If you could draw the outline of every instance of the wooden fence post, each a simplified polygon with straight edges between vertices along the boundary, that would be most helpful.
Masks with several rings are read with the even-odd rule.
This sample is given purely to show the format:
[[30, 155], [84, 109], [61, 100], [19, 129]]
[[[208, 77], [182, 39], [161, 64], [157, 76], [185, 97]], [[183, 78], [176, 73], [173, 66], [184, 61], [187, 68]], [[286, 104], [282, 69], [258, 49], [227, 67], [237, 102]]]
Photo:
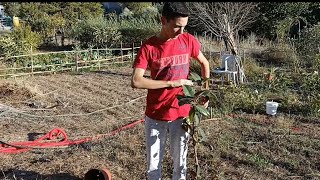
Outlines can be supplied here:
[[[13, 64], [13, 68], [11, 72], [13, 74], [17, 73], [16, 72], [16, 62], [14, 60]], [[4, 62], [5, 62], [5, 61], [4, 60]], [[6, 73], [7, 73], [7, 72], [6, 71]]]
[[99, 49], [97, 47], [97, 55], [98, 65], [98, 69], [99, 71], [101, 67], [100, 63], [100, 60]]
[[30, 50], [31, 66], [31, 75], [33, 76], [34, 69], [33, 68], [33, 63], [34, 65], [32, 54], [32, 46]]
[[79, 59], [78, 55], [78, 51], [76, 49], [75, 55], [76, 53], [75, 58], [75, 69], [77, 73], [78, 71], [78, 57]]
[[123, 63], [123, 45], [121, 40], [120, 43], [120, 47], [121, 51], [120, 49], [121, 53], [121, 60]]
[[[91, 46], [90, 48], [90, 55], [88, 55], [88, 59], [90, 63], [90, 60], [95, 60], [93, 58], [93, 50]], [[90, 59], [89, 58], [90, 56]]]
[[132, 44], [132, 61], [134, 61], [134, 41]]

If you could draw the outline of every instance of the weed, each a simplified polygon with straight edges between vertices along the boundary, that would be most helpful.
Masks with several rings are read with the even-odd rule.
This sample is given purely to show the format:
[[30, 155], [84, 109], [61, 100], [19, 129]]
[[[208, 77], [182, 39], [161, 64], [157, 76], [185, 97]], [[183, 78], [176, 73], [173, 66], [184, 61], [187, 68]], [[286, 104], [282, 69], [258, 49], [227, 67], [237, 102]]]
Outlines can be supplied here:
[[253, 154], [248, 157], [248, 161], [252, 163], [256, 166], [260, 168], [266, 168], [269, 164], [270, 166], [270, 164], [269, 160], [265, 158], [258, 154]]

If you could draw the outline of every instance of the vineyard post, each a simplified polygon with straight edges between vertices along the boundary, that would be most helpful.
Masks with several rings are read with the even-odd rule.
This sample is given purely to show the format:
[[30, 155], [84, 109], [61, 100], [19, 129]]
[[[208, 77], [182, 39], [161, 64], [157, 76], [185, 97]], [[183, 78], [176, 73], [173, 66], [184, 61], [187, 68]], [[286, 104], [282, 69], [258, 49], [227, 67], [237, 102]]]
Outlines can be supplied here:
[[78, 71], [78, 57], [79, 59], [78, 54], [78, 50], [76, 50], [75, 53], [75, 69], [77, 73]]
[[122, 41], [120, 41], [120, 46], [121, 56], [121, 60], [123, 63], [123, 46]]
[[16, 73], [16, 61], [14, 61], [13, 64], [13, 68], [11, 72], [12, 74]]
[[101, 67], [100, 66], [100, 61], [101, 61], [99, 53], [99, 48], [97, 48], [97, 55], [98, 65], [98, 69], [99, 71]]
[[31, 65], [31, 75], [33, 75], [34, 69], [33, 64], [34, 64], [33, 60], [32, 51], [32, 47], [31, 45], [30, 51]]
[[132, 61], [134, 61], [134, 41], [132, 44]]
[[90, 53], [89, 57], [91, 57], [87, 59], [90, 61], [90, 60], [94, 60], [93, 57], [93, 47], [90, 47]]

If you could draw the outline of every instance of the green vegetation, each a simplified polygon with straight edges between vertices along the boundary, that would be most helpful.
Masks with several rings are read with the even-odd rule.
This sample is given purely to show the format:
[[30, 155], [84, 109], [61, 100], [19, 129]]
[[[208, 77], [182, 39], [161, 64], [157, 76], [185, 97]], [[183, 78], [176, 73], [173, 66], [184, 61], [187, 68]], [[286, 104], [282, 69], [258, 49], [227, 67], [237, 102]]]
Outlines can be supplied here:
[[[251, 47], [257, 47], [257, 40], [263, 33], [267, 37], [276, 37], [275, 41], [271, 41], [263, 46], [258, 59], [250, 53], [244, 60], [245, 72], [250, 84], [245, 84], [237, 88], [222, 87], [215, 92], [218, 97], [216, 102], [212, 103], [214, 110], [225, 113], [240, 111], [255, 113], [264, 111], [264, 101], [279, 99], [281, 103], [280, 109], [287, 113], [304, 113], [304, 115], [318, 115], [319, 80], [318, 75], [320, 64], [320, 56], [318, 44], [320, 37], [319, 25], [314, 25], [319, 21], [313, 16], [320, 3], [263, 3], [258, 4], [261, 14], [252, 25], [252, 29], [259, 26], [248, 38], [243, 40], [241, 46], [249, 42]], [[112, 14], [105, 15], [101, 3], [64, 3], [60, 2], [48, 3], [4, 3], [7, 13], [11, 16], [19, 16], [22, 22], [21, 26], [8, 33], [3, 33], [0, 39], [0, 54], [4, 57], [31, 53], [31, 49], [35, 53], [42, 44], [52, 43], [52, 38], [61, 33], [62, 46], [66, 37], [72, 40], [74, 49], [88, 49], [112, 47], [119, 46], [120, 41], [125, 44], [138, 43], [159, 32], [160, 27], [159, 16], [160, 4], [144, 3], [123, 3], [123, 7], [130, 9], [134, 16], [127, 16]], [[48, 57], [42, 56], [32, 58], [34, 64], [49, 64], [61, 57]], [[31, 58], [19, 59], [14, 58], [5, 63], [12, 64], [12, 61], [29, 66]], [[293, 27], [297, 27], [299, 24], [299, 39], [290, 40]], [[97, 59], [101, 56], [96, 52], [92, 55], [81, 54], [82, 60]], [[146, 15], [147, 11], [142, 10], [146, 8], [156, 9], [157, 13]], [[199, 73], [200, 68], [192, 63], [192, 71]], [[69, 60], [63, 60], [68, 63], [75, 59], [72, 55]], [[308, 25], [301, 29], [304, 22]]]
[[38, 48], [41, 42], [41, 38], [39, 34], [35, 32], [32, 31], [30, 26], [21, 26], [17, 28], [16, 28], [12, 31], [8, 33], [4, 33], [0, 38], [0, 56], [7, 57], [18, 55], [26, 54], [30, 53], [32, 49], [35, 50]]
[[119, 41], [121, 37], [121, 35], [118, 31], [117, 26], [113, 26], [108, 23], [101, 17], [97, 17], [99, 18], [90, 18], [83, 21], [79, 21], [72, 30], [71, 34], [70, 36], [76, 40], [80, 41], [80, 46], [83, 48], [94, 47], [92, 48], [111, 47], [115, 44], [119, 44]]
[[[319, 25], [314, 25], [318, 20], [312, 17], [320, 3], [262, 3], [257, 4], [262, 14], [251, 27], [264, 27], [253, 32], [240, 43], [242, 48], [246, 42], [251, 47], [258, 47], [257, 40], [262, 34], [276, 37], [276, 41], [271, 41], [263, 46], [258, 59], [250, 53], [244, 60], [245, 71], [249, 84], [245, 84], [237, 88], [220, 87], [215, 91], [217, 98], [212, 104], [214, 110], [224, 114], [237, 111], [255, 113], [264, 111], [264, 102], [268, 100], [281, 100], [280, 110], [287, 113], [319, 116], [319, 103], [318, 99], [319, 93], [319, 81], [318, 74], [320, 67], [320, 56], [318, 44], [320, 37]], [[49, 43], [49, 39], [58, 33], [62, 34], [62, 40], [66, 35], [74, 41], [73, 48], [77, 50], [112, 47], [118, 46], [121, 40], [124, 44], [137, 43], [158, 32], [160, 28], [159, 15], [160, 6], [149, 3], [123, 3], [124, 7], [131, 9], [135, 16], [124, 16], [113, 14], [103, 15], [103, 10], [100, 3], [25, 3], [4, 3], [9, 15], [19, 16], [22, 20], [21, 27], [15, 29], [11, 32], [3, 34], [0, 39], [0, 55], [6, 57], [34, 52], [44, 43]], [[43, 57], [33, 57], [33, 63], [48, 65], [61, 57]], [[299, 39], [290, 40], [291, 29], [302, 23], [309, 23], [306, 27], [299, 32]], [[11, 61], [29, 66], [31, 58], [19, 59], [14, 58], [5, 63], [13, 64]], [[92, 55], [81, 54], [81, 59], [86, 61], [91, 58], [98, 59], [101, 55], [96, 52]], [[158, 13], [150, 14], [150, 16], [143, 16], [145, 7], [157, 9]], [[200, 68], [192, 63], [192, 71], [199, 73]], [[66, 56], [64, 62], [68, 63], [74, 61], [72, 54], [69, 60]], [[210, 64], [218, 64], [214, 62]]]
[[[294, 30], [290, 26], [298, 23], [299, 19], [306, 22], [303, 25], [301, 21], [301, 29], [306, 23], [309, 25], [315, 25], [320, 20], [318, 16], [314, 16], [318, 10], [319, 6], [318, 2], [313, 3], [309, 2], [294, 2], [296, 3], [288, 2], [280, 2], [282, 3], [274, 2], [263, 2], [258, 4], [259, 15], [256, 19], [252, 26], [249, 30], [261, 37], [271, 38], [273, 39], [277, 38], [277, 34], [281, 36], [279, 33], [279, 29], [281, 32], [281, 27], [284, 27], [284, 24], [289, 24], [285, 28], [290, 30]], [[298, 32], [298, 27], [294, 31]]]
[[[259, 16], [249, 29], [243, 31], [245, 35], [239, 43], [239, 50], [244, 49], [245, 53], [243, 59], [245, 75], [248, 82], [235, 87], [231, 84], [223, 85], [210, 83], [211, 89], [205, 91], [184, 87], [185, 96], [178, 97], [181, 103], [189, 103], [193, 106], [189, 117], [184, 125], [192, 134], [194, 144], [192, 157], [198, 157], [190, 162], [191, 166], [196, 164], [195, 175], [212, 180], [212, 174], [221, 179], [226, 179], [230, 177], [246, 177], [246, 174], [234, 174], [227, 168], [234, 166], [250, 173], [248, 167], [253, 167], [258, 171], [269, 175], [268, 170], [273, 169], [273, 179], [287, 177], [291, 174], [306, 178], [319, 173], [319, 164], [307, 164], [320, 156], [318, 134], [300, 130], [306, 128], [317, 132], [320, 114], [320, 54], [319, 47], [320, 35], [319, 16], [316, 16], [319, 11], [320, 3], [303, 2], [293, 3], [286, 2], [282, 3], [264, 2], [258, 4]], [[61, 2], [47, 3], [4, 3], [8, 14], [18, 16], [21, 20], [21, 27], [17, 28], [10, 32], [1, 33], [0, 40], [0, 57], [4, 57], [1, 63], [7, 66], [20, 65], [30, 68], [31, 64], [37, 68], [46, 65], [45, 71], [62, 70], [62, 64], [74, 63], [76, 57], [84, 63], [113, 56], [112, 52], [95, 50], [96, 48], [119, 47], [119, 42], [126, 44], [137, 43], [158, 32], [161, 26], [159, 19], [159, 7], [150, 3], [125, 3], [126, 7], [133, 11], [132, 15], [123, 15], [110, 14], [104, 15], [101, 3], [65, 3]], [[66, 39], [70, 40], [74, 53], [66, 53], [19, 58], [7, 58], [15, 55], [28, 54], [32, 51], [41, 51], [39, 47], [52, 43], [56, 46], [63, 46]], [[267, 117], [265, 115], [265, 101], [275, 101], [280, 103], [277, 117]], [[193, 80], [199, 82], [200, 67], [192, 61], [191, 66]], [[203, 119], [208, 118], [223, 118], [215, 127], [210, 127]], [[205, 109], [200, 104], [201, 98], [208, 96], [210, 100], [209, 108]], [[215, 66], [220, 64], [220, 59], [210, 58], [210, 64]], [[142, 10], [147, 7], [157, 9], [152, 15]], [[199, 174], [199, 166], [207, 171], [209, 175]], [[207, 146], [197, 146], [197, 142], [204, 142]], [[220, 42], [210, 40], [211, 45], [216, 43], [218, 48]], [[61, 36], [61, 44], [57, 43], [57, 36]], [[203, 52], [206, 56], [212, 51], [208, 50]], [[256, 174], [255, 178], [268, 177]], [[282, 169], [282, 174], [277, 173], [278, 168]], [[202, 31], [193, 26], [195, 32]], [[59, 66], [49, 66], [52, 64], [59, 64]], [[95, 69], [91, 67], [82, 71]]]

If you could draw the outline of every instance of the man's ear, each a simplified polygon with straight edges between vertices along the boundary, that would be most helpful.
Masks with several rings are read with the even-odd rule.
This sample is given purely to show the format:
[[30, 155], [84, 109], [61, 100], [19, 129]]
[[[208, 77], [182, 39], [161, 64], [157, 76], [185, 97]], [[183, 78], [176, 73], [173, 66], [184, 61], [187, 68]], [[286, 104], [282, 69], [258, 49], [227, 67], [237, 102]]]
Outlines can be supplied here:
[[162, 25], [165, 25], [167, 23], [167, 19], [163, 16], [161, 16], [161, 21]]

